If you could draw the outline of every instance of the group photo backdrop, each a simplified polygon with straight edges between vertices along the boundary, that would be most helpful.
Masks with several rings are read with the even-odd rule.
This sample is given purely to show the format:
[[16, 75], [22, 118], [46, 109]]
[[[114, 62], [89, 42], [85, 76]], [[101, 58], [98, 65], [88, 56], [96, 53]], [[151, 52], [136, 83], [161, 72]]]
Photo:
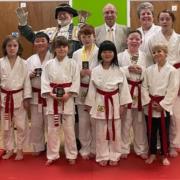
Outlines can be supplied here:
[[[118, 15], [117, 22], [120, 24], [126, 25], [127, 23], [127, 0], [98, 0], [100, 1], [94, 0], [87, 1], [83, 0], [74, 0], [72, 1], [72, 5], [75, 9], [82, 10], [86, 10], [90, 12], [91, 14], [92, 15], [88, 18], [87, 23], [94, 25], [92, 26], [97, 26], [102, 24], [103, 22], [104, 24], [103, 13], [103, 8], [107, 3], [111, 3], [115, 5], [117, 9]], [[77, 24], [77, 18], [75, 18], [74, 22]]]

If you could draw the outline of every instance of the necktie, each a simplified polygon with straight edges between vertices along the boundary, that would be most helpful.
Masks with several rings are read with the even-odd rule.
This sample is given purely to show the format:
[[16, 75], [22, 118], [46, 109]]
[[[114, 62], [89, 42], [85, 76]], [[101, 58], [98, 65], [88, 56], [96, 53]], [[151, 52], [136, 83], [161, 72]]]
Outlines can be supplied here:
[[108, 29], [106, 39], [110, 41], [114, 42], [113, 33], [113, 29]]

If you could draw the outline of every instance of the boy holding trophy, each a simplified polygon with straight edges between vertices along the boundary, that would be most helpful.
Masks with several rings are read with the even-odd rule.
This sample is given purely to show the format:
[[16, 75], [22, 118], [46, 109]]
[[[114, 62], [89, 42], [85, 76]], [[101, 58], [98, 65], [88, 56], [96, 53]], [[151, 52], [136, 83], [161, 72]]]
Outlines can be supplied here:
[[91, 73], [91, 70], [98, 64], [97, 59], [98, 48], [95, 44], [95, 32], [94, 27], [91, 26], [86, 24], [86, 25], [82, 26], [79, 32], [79, 38], [83, 45], [83, 47], [75, 52], [74, 51], [73, 57], [77, 62], [78, 63], [81, 70], [80, 69], [81, 80], [80, 91], [79, 95], [76, 99], [77, 109], [78, 107], [79, 121], [79, 138], [81, 145], [80, 153], [83, 159], [88, 159], [95, 155], [95, 132], [94, 127], [95, 129], [94, 121], [90, 116], [84, 104], [88, 90], [90, 77]]
[[42, 73], [41, 82], [41, 95], [46, 98], [47, 102], [48, 127], [47, 144], [47, 159], [46, 165], [52, 164], [55, 160], [59, 158], [60, 138], [59, 134], [60, 132], [60, 126], [62, 125], [64, 133], [65, 149], [65, 155], [68, 160], [69, 164], [75, 164], [77, 155], [77, 151], [75, 135], [74, 127], [75, 123], [74, 112], [75, 114], [74, 103], [74, 97], [78, 97], [77, 96], [79, 92], [80, 81], [80, 77], [79, 68], [77, 64], [74, 60], [68, 58], [67, 56], [69, 48], [68, 40], [64, 36], [60, 36], [55, 39], [53, 44], [53, 48], [55, 53], [55, 58], [50, 60], [46, 65]]

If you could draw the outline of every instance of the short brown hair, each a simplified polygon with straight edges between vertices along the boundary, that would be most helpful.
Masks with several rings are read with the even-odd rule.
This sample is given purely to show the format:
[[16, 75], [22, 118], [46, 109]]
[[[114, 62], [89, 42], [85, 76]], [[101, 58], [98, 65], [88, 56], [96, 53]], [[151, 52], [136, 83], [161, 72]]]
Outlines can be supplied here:
[[139, 30], [135, 29], [137, 30], [130, 30], [127, 34], [127, 38], [128, 38], [130, 34], [137, 33], [139, 34], [142, 39], [142, 34]]
[[80, 29], [78, 33], [78, 37], [80, 41], [80, 37], [83, 33], [85, 35], [89, 35], [93, 34], [94, 38], [95, 36], [95, 30], [93, 26], [91, 25], [86, 24], [84, 25], [80, 28]]
[[7, 51], [6, 50], [7, 44], [11, 41], [15, 40], [18, 44], [19, 48], [18, 46], [18, 50], [17, 55], [20, 55], [21, 57], [23, 50], [22, 45], [20, 43], [18, 38], [14, 36], [10, 35], [9, 35], [6, 37], [5, 38], [2, 44], [2, 50], [3, 56], [7, 56]]
[[172, 22], [175, 22], [176, 18], [174, 14], [171, 10], [167, 9], [165, 9], [161, 11], [158, 15], [158, 20], [159, 22], [159, 18], [161, 13], [165, 13], [169, 14], [170, 18], [171, 16]]
[[60, 47], [63, 46], [67, 46], [69, 49], [69, 46], [70, 48], [69, 43], [66, 37], [62, 36], [58, 36], [53, 40], [52, 47], [52, 51], [54, 54], [54, 58], [56, 56], [55, 49]]
[[55, 38], [52, 45], [53, 49], [54, 50], [59, 47], [62, 46], [68, 46], [69, 48], [69, 44], [67, 38], [66, 38], [63, 36], [59, 36]]

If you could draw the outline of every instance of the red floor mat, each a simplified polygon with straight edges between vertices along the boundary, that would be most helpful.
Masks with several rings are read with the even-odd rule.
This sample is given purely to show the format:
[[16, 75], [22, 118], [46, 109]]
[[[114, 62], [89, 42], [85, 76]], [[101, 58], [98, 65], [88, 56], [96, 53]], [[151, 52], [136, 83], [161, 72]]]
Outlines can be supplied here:
[[44, 155], [38, 157], [34, 157], [30, 155], [25, 155], [24, 160], [18, 162], [13, 160], [13, 158], [9, 160], [0, 160], [0, 180], [120, 180], [180, 180], [180, 156], [174, 159], [170, 159], [171, 165], [167, 167], [161, 165], [160, 161], [157, 160], [154, 164], [150, 165], [146, 165], [143, 160], [134, 155], [130, 155], [127, 160], [120, 160], [118, 167], [109, 167], [111, 166], [104, 167], [100, 167], [97, 163], [92, 160], [88, 161], [83, 160], [79, 158], [76, 165], [72, 166], [68, 164], [64, 157], [56, 162], [52, 165], [48, 167], [44, 166], [46, 159]]

